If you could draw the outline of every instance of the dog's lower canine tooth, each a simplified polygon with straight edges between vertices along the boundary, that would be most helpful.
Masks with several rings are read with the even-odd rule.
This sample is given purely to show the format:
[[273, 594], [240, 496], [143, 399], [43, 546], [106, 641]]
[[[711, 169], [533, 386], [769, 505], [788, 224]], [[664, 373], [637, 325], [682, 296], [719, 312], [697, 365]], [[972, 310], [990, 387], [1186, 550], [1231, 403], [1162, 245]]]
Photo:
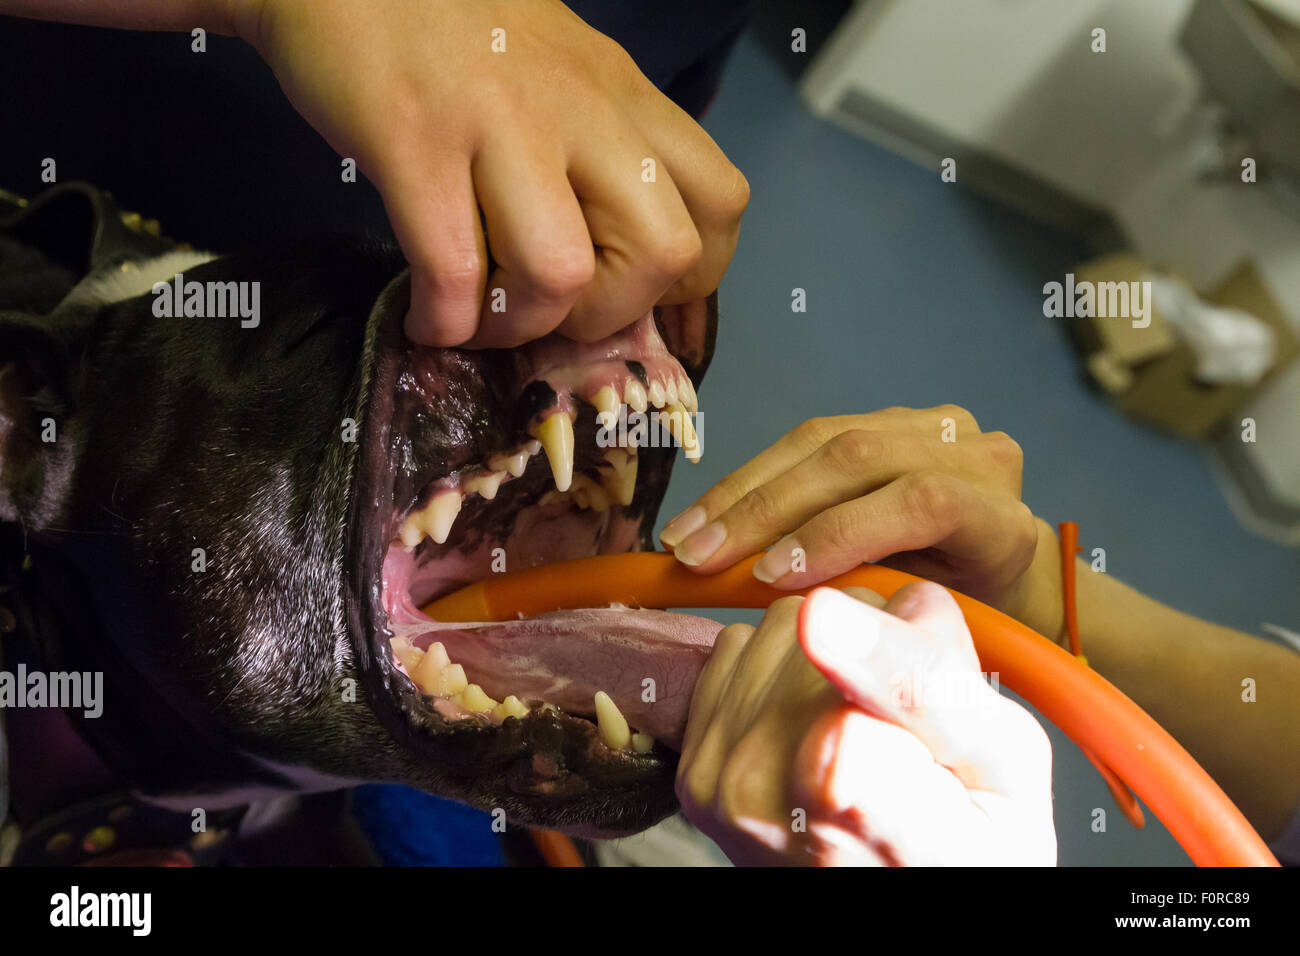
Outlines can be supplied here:
[[444, 647], [439, 641], [431, 645], [418, 662], [414, 670], [407, 669], [412, 679], [423, 692], [430, 694], [439, 694], [441, 675], [450, 663]]
[[467, 493], [473, 492], [488, 500], [494, 499], [506, 474], [505, 470], [494, 470], [490, 472], [474, 475], [465, 482], [464, 488]]
[[635, 411], [644, 413], [648, 409], [646, 388], [638, 381], [632, 380], [626, 384], [624, 392], [624, 402]]
[[634, 752], [642, 754], [652, 752], [654, 745], [654, 738], [649, 735], [641, 733], [633, 733], [631, 736], [631, 746]]
[[626, 750], [631, 741], [631, 733], [626, 720], [610, 697], [602, 690], [595, 694], [594, 700], [599, 734], [606, 745], [613, 749]]
[[635, 490], [638, 462], [637, 457], [622, 449], [610, 449], [606, 454], [606, 460], [610, 465], [612, 470], [608, 472], [602, 470], [602, 484], [613, 500], [624, 506], [631, 505]]
[[445, 543], [463, 503], [463, 496], [459, 491], [450, 489], [435, 493], [422, 513], [422, 526], [437, 544]]
[[529, 711], [528, 707], [521, 702], [517, 696], [509, 695], [492, 710], [493, 717], [503, 720], [509, 716], [520, 718], [525, 717]]
[[488, 696], [478, 684], [470, 684], [456, 696], [455, 701], [459, 706], [476, 713], [491, 711], [498, 706], [498, 702]]
[[546, 453], [557, 489], [562, 492], [567, 491], [572, 483], [574, 459], [574, 435], [573, 424], [567, 413], [559, 412], [548, 417], [538, 426], [537, 437]]

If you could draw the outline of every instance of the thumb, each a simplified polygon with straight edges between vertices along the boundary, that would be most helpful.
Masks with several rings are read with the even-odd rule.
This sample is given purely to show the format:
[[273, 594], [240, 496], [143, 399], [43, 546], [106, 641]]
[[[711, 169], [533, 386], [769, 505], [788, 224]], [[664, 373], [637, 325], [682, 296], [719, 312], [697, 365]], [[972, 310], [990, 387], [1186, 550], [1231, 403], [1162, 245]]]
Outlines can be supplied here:
[[887, 606], [914, 620], [910, 621], [827, 588], [818, 588], [806, 597], [799, 614], [799, 640], [807, 657], [851, 704], [914, 733], [928, 748], [936, 761], [952, 771], [968, 788], [1010, 793], [1040, 786], [1044, 761], [1050, 767], [1050, 748], [1043, 730], [1024, 709], [998, 694], [983, 680], [970, 636], [954, 600], [943, 588], [927, 583], [903, 589]]

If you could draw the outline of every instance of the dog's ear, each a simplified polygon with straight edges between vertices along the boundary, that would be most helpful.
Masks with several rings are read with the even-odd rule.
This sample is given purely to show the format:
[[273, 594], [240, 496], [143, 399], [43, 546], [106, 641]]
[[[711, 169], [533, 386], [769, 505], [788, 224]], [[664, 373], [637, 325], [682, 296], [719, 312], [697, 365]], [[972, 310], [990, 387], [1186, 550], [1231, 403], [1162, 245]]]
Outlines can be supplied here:
[[66, 345], [51, 331], [48, 318], [0, 311], [0, 521], [18, 521], [35, 530], [52, 520], [68, 483], [75, 455], [72, 429], [68, 414], [68, 365]]

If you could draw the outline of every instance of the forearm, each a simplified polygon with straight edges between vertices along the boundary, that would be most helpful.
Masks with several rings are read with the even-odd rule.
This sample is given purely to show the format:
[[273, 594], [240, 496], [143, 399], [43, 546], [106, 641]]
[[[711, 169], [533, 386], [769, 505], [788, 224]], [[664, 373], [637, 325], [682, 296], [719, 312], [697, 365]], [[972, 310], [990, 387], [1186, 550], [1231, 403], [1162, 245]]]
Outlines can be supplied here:
[[[1300, 801], [1300, 655], [1273, 643], [1181, 613], [1143, 595], [1105, 573], [1093, 572], [1086, 562], [1076, 561], [1077, 599], [1081, 649], [1092, 666], [1132, 698], [1179, 740], [1233, 799], [1267, 840], [1282, 831]], [[1012, 613], [1046, 635], [1063, 641], [1059, 546], [1051, 528], [1041, 521], [1038, 556], [1026, 577], [1026, 593]], [[1254, 701], [1244, 699], [1246, 679], [1253, 680]]]
[[105, 3], [98, 0], [0, 0], [0, 15], [4, 15], [93, 26], [127, 29], [188, 32], [196, 28], [224, 35], [252, 36], [256, 26], [257, 15], [263, 0], [137, 0], [111, 0]]

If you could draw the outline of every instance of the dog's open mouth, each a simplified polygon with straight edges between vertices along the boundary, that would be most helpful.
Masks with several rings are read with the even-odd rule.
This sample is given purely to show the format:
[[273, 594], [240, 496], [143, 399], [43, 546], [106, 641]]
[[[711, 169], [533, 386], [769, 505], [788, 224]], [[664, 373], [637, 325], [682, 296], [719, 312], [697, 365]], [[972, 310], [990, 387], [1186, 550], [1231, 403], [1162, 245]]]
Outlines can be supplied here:
[[505, 775], [517, 792], [533, 795], [570, 793], [662, 781], [669, 750], [679, 748], [693, 687], [721, 625], [702, 618], [652, 609], [612, 607], [559, 611], [508, 622], [438, 623], [418, 610], [428, 602], [488, 575], [597, 554], [643, 549], [677, 453], [698, 459], [702, 444], [696, 429], [697, 398], [690, 377], [666, 345], [650, 315], [601, 343], [579, 344], [553, 335], [518, 349], [481, 352], [390, 345], [377, 362], [371, 409], [392, 395], [391, 416], [378, 415], [381, 480], [363, 498], [371, 548], [382, 553], [381, 569], [369, 586], [371, 610], [370, 664], [414, 737], [442, 738], [488, 732], [494, 765], [518, 765]]

